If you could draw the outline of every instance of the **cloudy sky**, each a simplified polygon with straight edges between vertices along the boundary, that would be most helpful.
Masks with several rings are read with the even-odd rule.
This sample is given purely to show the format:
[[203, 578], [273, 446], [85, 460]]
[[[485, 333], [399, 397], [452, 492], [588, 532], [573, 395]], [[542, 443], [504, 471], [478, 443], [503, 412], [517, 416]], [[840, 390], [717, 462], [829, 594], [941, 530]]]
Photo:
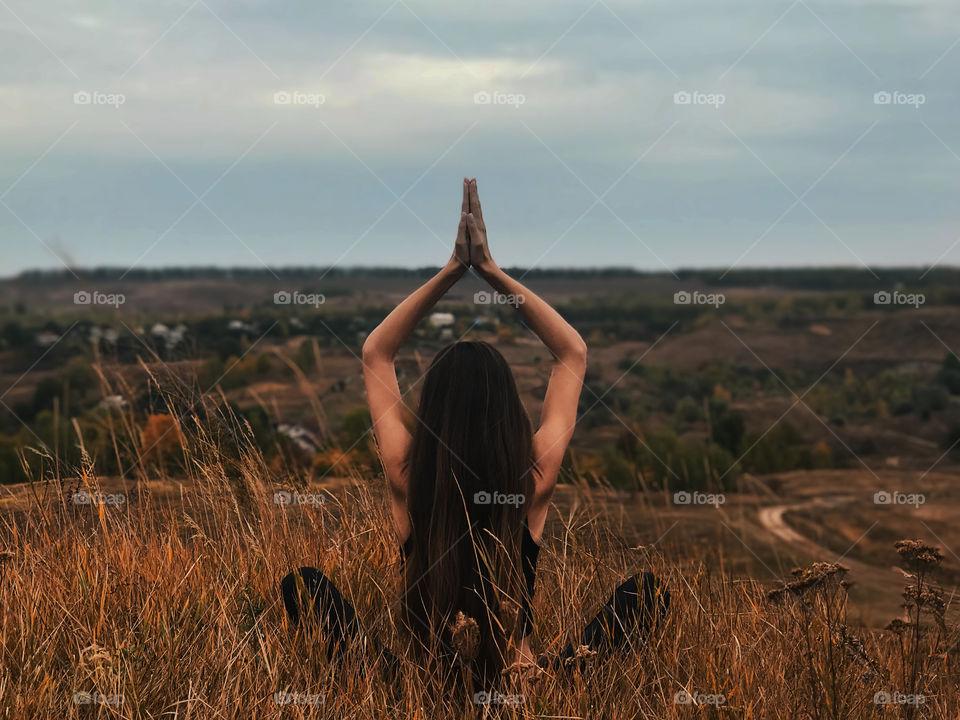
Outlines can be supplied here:
[[459, 211], [460, 178], [478, 176], [493, 252], [501, 264], [545, 267], [626, 265], [647, 269], [787, 265], [833, 265], [960, 264], [960, 96], [960, 5], [954, 0], [728, 0], [649, 0], [544, 0], [455, 3], [426, 0], [334, 3], [243, 0], [0, 1], [0, 277], [37, 267], [217, 265], [421, 265], [442, 263], [449, 255]]

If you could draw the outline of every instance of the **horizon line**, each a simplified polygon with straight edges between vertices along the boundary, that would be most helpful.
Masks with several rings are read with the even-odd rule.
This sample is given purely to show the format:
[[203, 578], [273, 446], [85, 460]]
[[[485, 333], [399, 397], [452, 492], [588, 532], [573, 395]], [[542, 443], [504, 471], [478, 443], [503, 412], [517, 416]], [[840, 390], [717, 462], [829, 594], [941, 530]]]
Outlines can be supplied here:
[[[52, 278], [65, 275], [100, 274], [115, 271], [122, 275], [135, 276], [181, 272], [229, 274], [234, 273], [250, 274], [259, 273], [302, 273], [313, 272], [349, 274], [378, 273], [400, 273], [409, 274], [436, 271], [443, 266], [437, 264], [419, 265], [385, 265], [363, 264], [338, 266], [334, 265], [223, 265], [189, 264], [139, 267], [132, 269], [109, 265], [36, 268], [27, 268], [12, 274], [0, 275], [0, 282], [34, 278], [41, 276]], [[870, 273], [874, 270], [901, 271], [925, 270], [929, 273], [937, 269], [949, 271], [960, 271], [960, 265], [936, 264], [879, 264], [868, 267], [862, 265], [808, 264], [790, 265], [761, 265], [732, 268], [712, 266], [679, 266], [674, 268], [648, 269], [625, 265], [572, 266], [568, 265], [526, 267], [521, 265], [504, 265], [503, 270], [520, 271], [526, 274], [572, 273], [579, 274], [619, 274], [645, 276], [721, 272], [727, 274], [736, 274], [754, 272], [793, 272], [798, 271]]]

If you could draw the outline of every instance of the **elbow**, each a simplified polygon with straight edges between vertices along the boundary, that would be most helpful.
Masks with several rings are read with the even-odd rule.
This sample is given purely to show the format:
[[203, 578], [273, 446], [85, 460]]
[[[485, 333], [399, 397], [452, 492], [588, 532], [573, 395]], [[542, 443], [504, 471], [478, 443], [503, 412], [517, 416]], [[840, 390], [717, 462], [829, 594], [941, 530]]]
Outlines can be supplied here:
[[586, 343], [578, 333], [576, 347], [576, 354], [578, 358], [582, 359], [585, 364], [586, 362], [588, 347]]
[[586, 366], [588, 348], [582, 337], [578, 334], [568, 353], [568, 359], [569, 363], [585, 370]]
[[364, 365], [367, 365], [383, 356], [383, 352], [378, 346], [374, 334], [371, 333], [364, 341], [361, 352], [361, 358]]
[[370, 334], [364, 342], [361, 351], [361, 361], [365, 367], [385, 362], [393, 363], [396, 355], [396, 350], [386, 346], [381, 338], [375, 332]]
[[582, 380], [585, 376], [587, 359], [587, 345], [578, 334], [575, 338], [561, 353], [556, 356], [558, 364], [574, 374]]

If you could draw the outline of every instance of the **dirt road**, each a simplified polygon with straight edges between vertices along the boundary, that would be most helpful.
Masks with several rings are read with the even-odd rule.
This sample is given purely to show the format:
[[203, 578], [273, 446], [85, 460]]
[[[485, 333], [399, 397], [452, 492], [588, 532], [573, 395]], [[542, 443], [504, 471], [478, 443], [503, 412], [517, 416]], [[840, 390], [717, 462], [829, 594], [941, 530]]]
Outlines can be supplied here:
[[773, 536], [814, 559], [840, 563], [850, 569], [848, 578], [862, 589], [882, 599], [881, 606], [892, 611], [899, 608], [900, 598], [905, 578], [898, 568], [869, 565], [846, 555], [840, 556], [834, 551], [820, 545], [799, 533], [786, 523], [784, 517], [788, 512], [813, 509], [832, 510], [857, 501], [855, 497], [844, 495], [818, 497], [809, 501], [765, 507], [758, 510], [758, 520], [761, 526]]

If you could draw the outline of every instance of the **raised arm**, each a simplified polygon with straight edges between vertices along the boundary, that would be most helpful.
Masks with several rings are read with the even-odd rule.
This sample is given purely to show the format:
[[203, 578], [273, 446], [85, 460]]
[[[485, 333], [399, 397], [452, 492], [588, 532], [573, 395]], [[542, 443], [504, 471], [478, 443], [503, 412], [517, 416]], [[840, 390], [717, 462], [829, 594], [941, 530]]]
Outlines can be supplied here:
[[497, 292], [516, 297], [518, 310], [525, 321], [552, 353], [555, 359], [541, 413], [540, 424], [534, 438], [534, 453], [537, 464], [535, 496], [528, 509], [528, 525], [533, 538], [539, 541], [564, 455], [576, 425], [578, 403], [586, 367], [587, 348], [579, 333], [546, 302], [522, 284], [502, 271], [494, 261], [488, 247], [486, 230], [475, 179], [469, 182], [469, 212], [466, 217], [470, 246], [471, 265]]
[[466, 232], [467, 187], [465, 181], [463, 203], [454, 252], [444, 268], [399, 304], [367, 337], [362, 350], [362, 361], [367, 400], [391, 495], [391, 507], [398, 533], [403, 542], [409, 534], [409, 520], [407, 512], [407, 480], [403, 466], [412, 438], [403, 423], [403, 402], [398, 383], [394, 362], [398, 350], [420, 321], [466, 271], [469, 265], [469, 251]]

